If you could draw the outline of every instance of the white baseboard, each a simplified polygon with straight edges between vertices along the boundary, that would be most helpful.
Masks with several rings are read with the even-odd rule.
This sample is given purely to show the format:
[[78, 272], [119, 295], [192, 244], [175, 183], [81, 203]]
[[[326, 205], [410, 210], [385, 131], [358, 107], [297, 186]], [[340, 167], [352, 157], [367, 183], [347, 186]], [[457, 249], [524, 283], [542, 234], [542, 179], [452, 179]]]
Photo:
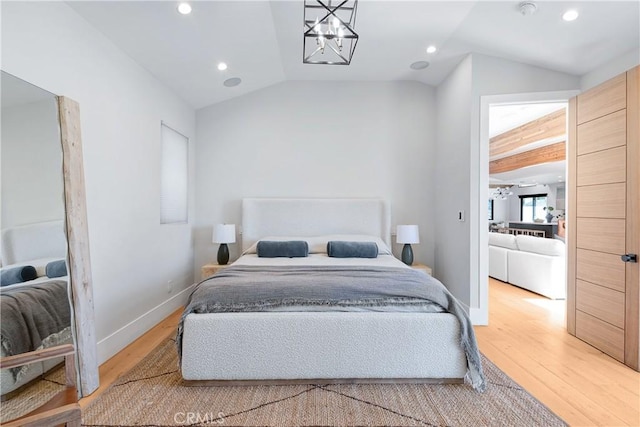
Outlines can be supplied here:
[[467, 304], [461, 303], [464, 309], [468, 314], [471, 321], [472, 325], [477, 326], [484, 326], [488, 325], [488, 311], [480, 307], [469, 307]]
[[485, 326], [488, 325], [488, 315], [487, 310], [481, 308], [477, 308], [473, 307], [469, 309], [469, 314], [472, 324], [475, 325]]
[[148, 311], [103, 339], [97, 343], [98, 363], [100, 365], [120, 351], [125, 347], [141, 336], [180, 307], [185, 304], [195, 284], [192, 284], [157, 306]]

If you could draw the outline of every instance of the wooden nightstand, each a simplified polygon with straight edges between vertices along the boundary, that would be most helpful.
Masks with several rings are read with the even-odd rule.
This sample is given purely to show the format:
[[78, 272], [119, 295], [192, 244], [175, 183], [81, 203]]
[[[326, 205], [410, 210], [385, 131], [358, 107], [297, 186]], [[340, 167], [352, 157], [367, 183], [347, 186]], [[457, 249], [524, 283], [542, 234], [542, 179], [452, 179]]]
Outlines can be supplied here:
[[229, 264], [224, 265], [214, 264], [210, 263], [212, 264], [207, 264], [202, 267], [201, 270], [201, 280], [203, 280], [213, 275], [219, 271], [229, 266]]
[[414, 269], [422, 271], [428, 274], [428, 275], [432, 275], [432, 268], [424, 264], [418, 263], [414, 263], [410, 266]]

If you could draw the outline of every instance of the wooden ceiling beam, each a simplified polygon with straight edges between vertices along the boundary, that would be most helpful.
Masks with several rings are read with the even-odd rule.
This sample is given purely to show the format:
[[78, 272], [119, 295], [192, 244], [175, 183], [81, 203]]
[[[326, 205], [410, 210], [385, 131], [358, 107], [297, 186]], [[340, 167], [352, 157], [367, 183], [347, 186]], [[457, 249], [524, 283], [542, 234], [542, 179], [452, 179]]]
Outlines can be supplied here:
[[495, 160], [490, 162], [489, 166], [491, 174], [501, 173], [539, 164], [552, 162], [566, 159], [566, 145], [564, 141], [514, 155]]
[[490, 157], [509, 152], [532, 143], [546, 139], [561, 137], [566, 134], [566, 111], [564, 108], [544, 116], [496, 136], [490, 139], [489, 147], [490, 151]]

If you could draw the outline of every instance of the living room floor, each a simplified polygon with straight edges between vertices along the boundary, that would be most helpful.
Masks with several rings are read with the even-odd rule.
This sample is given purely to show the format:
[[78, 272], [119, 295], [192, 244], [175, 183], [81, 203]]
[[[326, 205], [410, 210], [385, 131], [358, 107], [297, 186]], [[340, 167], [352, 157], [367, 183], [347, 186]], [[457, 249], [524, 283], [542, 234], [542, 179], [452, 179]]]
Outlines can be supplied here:
[[571, 425], [588, 426], [596, 425], [613, 426], [640, 426], [640, 374], [566, 332], [565, 300], [553, 300], [489, 277], [489, 326], [476, 326], [475, 330], [481, 351], [501, 369], [562, 418]]

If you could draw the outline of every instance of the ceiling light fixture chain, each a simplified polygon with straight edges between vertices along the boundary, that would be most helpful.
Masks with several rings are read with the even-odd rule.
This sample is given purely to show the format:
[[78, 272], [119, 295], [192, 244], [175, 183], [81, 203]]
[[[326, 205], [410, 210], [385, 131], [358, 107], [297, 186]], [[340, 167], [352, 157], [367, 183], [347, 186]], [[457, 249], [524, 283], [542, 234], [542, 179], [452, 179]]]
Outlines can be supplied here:
[[349, 65], [359, 38], [358, 34], [354, 31], [358, 0], [332, 0], [318, 0], [305, 0], [303, 21], [304, 25], [303, 48], [303, 63], [310, 64], [341, 65]]

